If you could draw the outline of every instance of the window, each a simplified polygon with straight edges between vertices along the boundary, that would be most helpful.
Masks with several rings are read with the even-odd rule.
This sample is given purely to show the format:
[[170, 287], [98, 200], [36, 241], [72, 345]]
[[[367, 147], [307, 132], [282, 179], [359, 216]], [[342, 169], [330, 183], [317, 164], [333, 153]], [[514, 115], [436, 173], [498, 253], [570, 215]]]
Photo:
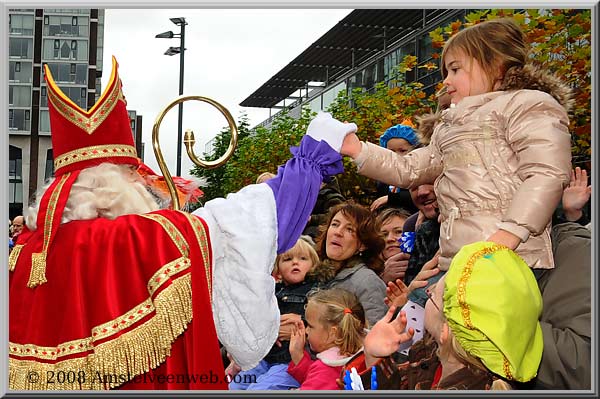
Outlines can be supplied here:
[[9, 61], [9, 81], [12, 83], [32, 83], [32, 63], [25, 61]]
[[76, 50], [77, 48], [77, 41], [73, 40], [71, 42], [71, 48], [72, 50]]
[[9, 204], [11, 205], [15, 204], [18, 207], [22, 207], [23, 198], [22, 173], [22, 151], [20, 148], [10, 145], [9, 148]]
[[70, 64], [70, 74], [75, 74], [76, 72], [76, 64]]
[[53, 149], [48, 149], [47, 152], [45, 170], [45, 180], [47, 180], [53, 177], [54, 177], [54, 168]]
[[60, 58], [66, 59], [70, 59], [71, 57], [71, 48], [67, 43], [66, 41], [62, 44], [60, 54]]
[[27, 86], [19, 86], [13, 85], [15, 86], [9, 86], [9, 105], [16, 107], [31, 107], [31, 87]]
[[85, 64], [77, 64], [76, 67], [76, 72], [75, 83], [77, 84], [81, 84], [86, 85], [87, 83], [87, 65]]
[[81, 88], [81, 98], [85, 98], [86, 96], [86, 90], [85, 88]]
[[30, 130], [30, 121], [24, 117], [26, 117], [26, 110], [20, 109], [9, 110], [9, 130], [28, 131]]
[[33, 59], [33, 38], [27, 38], [11, 37], [9, 41], [9, 56], [12, 57], [22, 58], [26, 58]]
[[49, 16], [45, 15], [47, 16], [44, 16], [44, 25], [49, 25]]
[[40, 113], [40, 131], [45, 132], [50, 132], [49, 110], [41, 110]]
[[30, 120], [30, 110], [25, 110], [25, 120]]
[[33, 15], [11, 15], [9, 21], [10, 30], [10, 34], [21, 35], [29, 35], [29, 36], [33, 35], [34, 18]]
[[54, 41], [54, 49], [60, 49], [60, 40], [56, 39]]
[[73, 16], [72, 19], [72, 26], [77, 26], [78, 24], [77, 16]]

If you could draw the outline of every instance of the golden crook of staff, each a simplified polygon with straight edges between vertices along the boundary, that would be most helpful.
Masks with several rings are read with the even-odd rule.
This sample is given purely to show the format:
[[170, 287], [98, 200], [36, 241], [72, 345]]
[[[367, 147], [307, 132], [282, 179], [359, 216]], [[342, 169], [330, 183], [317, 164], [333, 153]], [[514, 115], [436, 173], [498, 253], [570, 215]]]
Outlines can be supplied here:
[[184, 138], [184, 143], [189, 157], [193, 163], [200, 167], [212, 169], [220, 166], [226, 163], [233, 153], [237, 144], [238, 136], [238, 129], [232, 116], [228, 110], [221, 104], [209, 98], [200, 96], [179, 96], [162, 110], [158, 116], [153, 126], [152, 135], [153, 148], [158, 164], [167, 184], [172, 200], [172, 207], [176, 210], [180, 209], [179, 197], [178, 197], [173, 179], [164, 160], [158, 139], [160, 126], [165, 115], [175, 106], [186, 101], [194, 100], [208, 103], [218, 109], [227, 120], [231, 133], [231, 138], [229, 146], [223, 156], [213, 161], [204, 161], [199, 159], [193, 152], [193, 146], [195, 142], [194, 133], [190, 129], [186, 130]]

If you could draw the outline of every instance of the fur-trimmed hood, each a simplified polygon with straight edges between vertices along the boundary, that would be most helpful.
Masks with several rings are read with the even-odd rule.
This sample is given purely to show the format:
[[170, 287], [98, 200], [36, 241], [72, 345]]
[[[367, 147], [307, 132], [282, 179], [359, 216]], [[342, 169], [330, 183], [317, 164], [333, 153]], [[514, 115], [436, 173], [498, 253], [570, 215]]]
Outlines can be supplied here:
[[[512, 67], [506, 73], [499, 91], [508, 91], [526, 89], [543, 91], [551, 95], [570, 113], [574, 106], [574, 101], [572, 89], [562, 80], [557, 76], [544, 70], [540, 67], [531, 64], [527, 64], [522, 67]], [[440, 108], [437, 112], [415, 117], [418, 126], [417, 131], [420, 142], [424, 145], [429, 144], [433, 130], [441, 115], [441, 111], [449, 106], [449, 98], [440, 98]]]

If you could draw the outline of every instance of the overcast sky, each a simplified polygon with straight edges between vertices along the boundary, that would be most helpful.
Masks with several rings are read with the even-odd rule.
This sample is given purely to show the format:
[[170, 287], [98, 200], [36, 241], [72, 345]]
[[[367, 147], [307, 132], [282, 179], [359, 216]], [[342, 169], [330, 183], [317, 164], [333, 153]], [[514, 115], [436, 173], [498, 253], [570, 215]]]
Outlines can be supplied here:
[[[185, 17], [187, 21], [185, 43], [184, 95], [198, 95], [212, 98], [226, 107], [237, 121], [242, 111], [248, 113], [252, 127], [269, 117], [269, 110], [260, 108], [242, 108], [239, 104], [316, 40], [353, 10], [339, 9], [269, 10], [265, 9], [173, 9], [107, 9], [105, 13], [103, 74], [102, 83], [103, 91], [110, 75], [112, 54], [117, 58], [124, 93], [130, 110], [136, 110], [143, 118], [143, 140], [145, 144], [145, 162], [158, 173], [160, 173], [152, 148], [152, 126], [160, 111], [179, 94], [179, 55], [164, 56], [167, 47], [179, 47], [179, 39], [156, 39], [156, 34], [171, 30], [177, 34], [180, 28], [169, 21], [170, 17]], [[184, 103], [183, 132], [188, 128], [194, 131], [197, 143], [195, 149], [197, 156], [203, 155], [205, 143], [227, 125], [220, 113], [209, 105], [193, 101]], [[177, 106], [168, 113], [161, 125], [160, 138], [163, 155], [173, 175], [176, 169]], [[192, 166], [183, 147], [182, 175], [187, 177]]]

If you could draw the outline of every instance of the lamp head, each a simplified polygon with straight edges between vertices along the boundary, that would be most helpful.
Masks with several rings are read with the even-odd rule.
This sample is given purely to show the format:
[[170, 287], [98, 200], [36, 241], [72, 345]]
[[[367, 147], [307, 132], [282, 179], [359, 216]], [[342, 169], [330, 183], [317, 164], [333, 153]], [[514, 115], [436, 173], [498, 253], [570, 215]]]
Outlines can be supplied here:
[[177, 18], [170, 18], [170, 19], [174, 24], [179, 25], [187, 25], [187, 24], [184, 17], [181, 17]]
[[174, 37], [174, 33], [172, 31], [168, 31], [156, 35], [155, 38], [169, 38], [169, 39]]

